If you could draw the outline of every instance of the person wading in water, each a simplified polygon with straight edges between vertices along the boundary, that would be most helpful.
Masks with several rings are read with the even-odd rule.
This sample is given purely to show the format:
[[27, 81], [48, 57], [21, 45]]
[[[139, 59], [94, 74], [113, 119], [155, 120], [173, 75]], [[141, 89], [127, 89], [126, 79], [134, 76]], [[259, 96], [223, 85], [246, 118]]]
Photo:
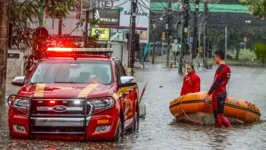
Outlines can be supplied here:
[[215, 52], [215, 60], [218, 65], [219, 65], [218, 69], [217, 69], [214, 77], [214, 81], [212, 85], [205, 98], [205, 102], [208, 102], [209, 100], [210, 95], [212, 94], [212, 104], [215, 121], [215, 127], [217, 128], [221, 128], [222, 126], [223, 125], [228, 128], [232, 127], [230, 123], [225, 116], [223, 116], [224, 109], [224, 105], [226, 98], [227, 100], [227, 95], [226, 86], [230, 78], [231, 71], [229, 66], [227, 64], [226, 65], [224, 60], [225, 56], [224, 52], [220, 51], [216, 51], [218, 52]]

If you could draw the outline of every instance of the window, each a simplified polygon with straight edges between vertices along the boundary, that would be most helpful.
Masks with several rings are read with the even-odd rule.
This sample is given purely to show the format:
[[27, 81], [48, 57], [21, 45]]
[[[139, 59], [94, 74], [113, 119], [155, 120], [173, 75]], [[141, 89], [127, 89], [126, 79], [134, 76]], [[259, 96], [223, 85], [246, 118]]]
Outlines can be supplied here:
[[117, 66], [115, 66], [115, 72], [116, 78], [119, 84], [121, 81], [120, 80], [121, 74], [120, 76], [119, 70]]
[[58, 61], [49, 61], [41, 62], [36, 69], [33, 74], [30, 80], [30, 83], [92, 83], [107, 84], [111, 84], [112, 82], [112, 74], [110, 64], [110, 62], [85, 61], [76, 61], [72, 60], [74, 61], [64, 61], [66, 62]]
[[116, 60], [118, 61], [115, 61], [116, 66], [117, 66], [121, 76], [126, 76], [125, 70], [124, 69], [120, 61]]

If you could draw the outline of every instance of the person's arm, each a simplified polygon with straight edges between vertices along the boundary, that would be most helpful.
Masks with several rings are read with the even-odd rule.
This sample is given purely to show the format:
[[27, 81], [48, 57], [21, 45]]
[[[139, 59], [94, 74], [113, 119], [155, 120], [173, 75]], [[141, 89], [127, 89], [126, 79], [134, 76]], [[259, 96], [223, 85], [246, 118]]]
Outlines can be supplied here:
[[193, 91], [194, 92], [200, 92], [200, 84], [201, 80], [200, 82], [200, 77], [196, 76], [198, 77], [195, 79], [193, 86], [194, 84]]
[[218, 70], [218, 72], [212, 85], [209, 91], [208, 90], [208, 95], [210, 95], [215, 91], [222, 81], [220, 80], [222, 80], [223, 68], [218, 68], [221, 70]]

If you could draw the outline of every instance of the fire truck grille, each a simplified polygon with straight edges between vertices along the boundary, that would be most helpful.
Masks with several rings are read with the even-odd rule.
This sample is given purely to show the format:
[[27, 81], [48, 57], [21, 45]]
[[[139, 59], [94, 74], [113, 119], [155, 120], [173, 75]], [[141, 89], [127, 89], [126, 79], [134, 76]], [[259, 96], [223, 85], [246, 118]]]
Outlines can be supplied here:
[[33, 99], [31, 102], [31, 116], [55, 116], [61, 117], [64, 116], [76, 116], [90, 115], [91, 110], [91, 106], [87, 104], [87, 102], [86, 100], [78, 99], [51, 99], [47, 100], [41, 99]]
[[92, 109], [92, 105], [88, 104], [86, 99], [32, 99], [31, 101], [30, 118], [30, 122], [31, 134], [73, 134], [77, 135], [81, 134], [85, 134], [90, 118], [91, 113]]

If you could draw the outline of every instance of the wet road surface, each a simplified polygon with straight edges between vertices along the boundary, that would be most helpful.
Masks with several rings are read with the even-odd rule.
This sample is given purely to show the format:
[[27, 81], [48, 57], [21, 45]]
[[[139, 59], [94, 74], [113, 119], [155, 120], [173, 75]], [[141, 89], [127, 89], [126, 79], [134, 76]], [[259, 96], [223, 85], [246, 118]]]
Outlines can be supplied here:
[[[258, 106], [262, 114], [260, 122], [250, 125], [233, 125], [233, 129], [219, 129], [215, 130], [212, 126], [202, 126], [180, 123], [175, 123], [174, 119], [169, 111], [169, 102], [179, 96], [183, 77], [178, 74], [177, 69], [168, 69], [161, 65], [154, 65], [156, 66], [147, 65], [144, 70], [137, 70], [136, 77], [141, 86], [148, 81], [148, 85], [143, 100], [147, 108], [147, 114], [145, 119], [141, 119], [139, 132], [134, 134], [127, 134], [122, 142], [118, 143], [94, 142], [82, 143], [84, 142], [56, 141], [30, 140], [10, 139], [8, 135], [7, 118], [7, 106], [1, 102], [0, 107], [1, 112], [0, 122], [0, 149], [28, 149], [32, 150], [39, 149], [73, 149], [77, 150], [90, 149], [143, 149], [147, 150], [164, 149], [170, 150], [177, 149], [231, 149], [266, 149], [265, 142], [266, 144], [266, 95], [265, 91], [266, 85], [266, 69], [233, 67], [229, 89], [229, 95], [239, 99], [246, 100]], [[199, 70], [198, 73], [201, 78], [201, 90], [206, 92], [211, 85], [216, 67], [214, 69], [206, 71]]]

